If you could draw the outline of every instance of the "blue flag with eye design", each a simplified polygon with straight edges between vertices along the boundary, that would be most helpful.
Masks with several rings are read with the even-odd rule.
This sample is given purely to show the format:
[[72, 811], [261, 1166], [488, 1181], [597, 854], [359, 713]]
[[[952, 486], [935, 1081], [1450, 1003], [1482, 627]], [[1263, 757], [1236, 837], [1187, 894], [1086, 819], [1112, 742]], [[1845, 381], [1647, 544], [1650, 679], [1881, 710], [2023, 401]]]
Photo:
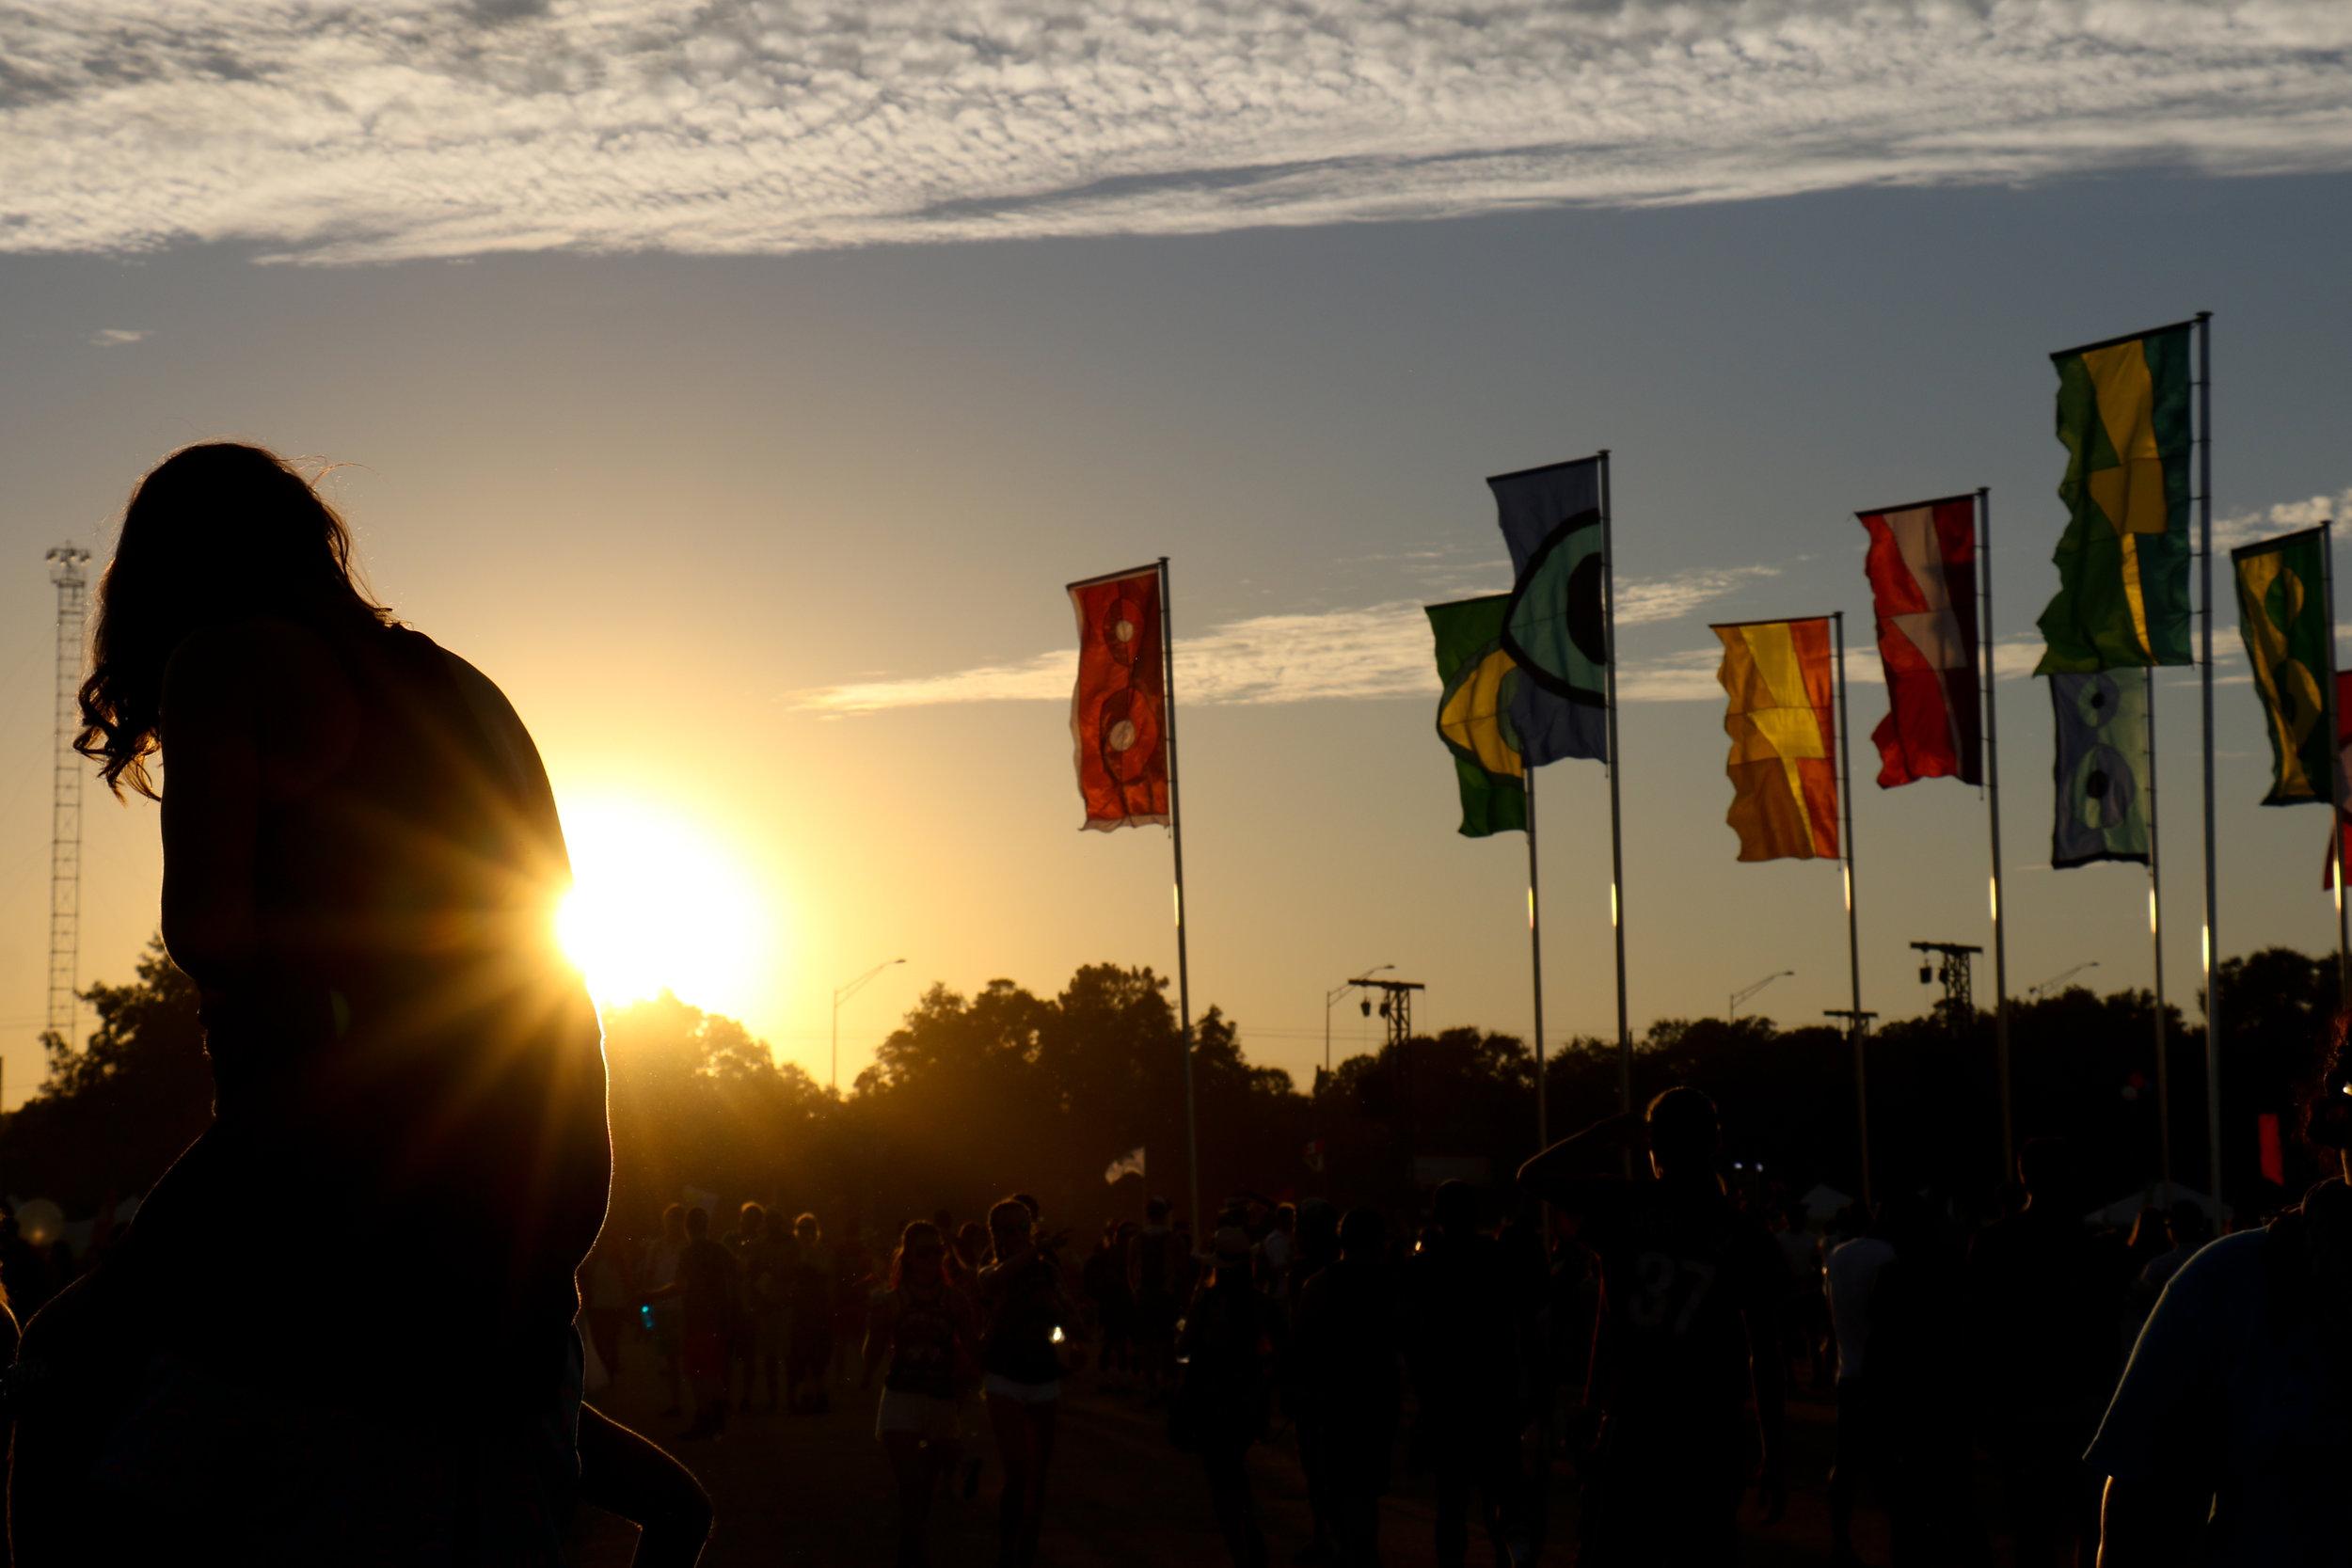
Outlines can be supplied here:
[[1599, 458], [1590, 457], [1488, 479], [1497, 504], [1499, 523], [1514, 564], [1515, 585], [1505, 603], [1501, 643], [1521, 675], [1512, 712], [1525, 763], [1536, 767], [1565, 758], [1606, 761], [1607, 573], [1599, 509]]
[[2137, 672], [2101, 672], [2053, 674], [2048, 676], [2056, 721], [2056, 807], [2051, 864], [2059, 870], [2101, 861], [2148, 862], [2151, 834], [2147, 810], [2148, 718], [2144, 677]]

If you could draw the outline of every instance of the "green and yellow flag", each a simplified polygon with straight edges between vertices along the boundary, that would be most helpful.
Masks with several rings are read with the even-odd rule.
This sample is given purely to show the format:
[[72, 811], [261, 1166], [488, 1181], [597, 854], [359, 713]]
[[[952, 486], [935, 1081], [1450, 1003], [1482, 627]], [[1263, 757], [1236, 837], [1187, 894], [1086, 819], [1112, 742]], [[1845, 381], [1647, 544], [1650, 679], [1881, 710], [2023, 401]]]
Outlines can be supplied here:
[[2052, 355], [2059, 379], [2056, 432], [2070, 457], [2058, 492], [2070, 517], [2054, 557], [2061, 587], [2038, 622], [2047, 645], [2036, 674], [2190, 663], [2189, 403], [2190, 325], [2185, 324], [2133, 338]]
[[2274, 758], [2274, 782], [2264, 804], [2330, 803], [2332, 787], [2325, 693], [2333, 673], [2333, 631], [2327, 610], [2327, 531], [2312, 529], [2238, 548], [2231, 552], [2239, 600], [2241, 630], [2265, 712]]
[[1467, 837], [1526, 830], [1525, 768], [1519, 734], [1510, 715], [1522, 675], [1502, 644], [1507, 594], [1495, 595], [1424, 607], [1435, 637], [1438, 670], [1444, 684], [1436, 728], [1454, 757], [1462, 805], [1461, 833]]

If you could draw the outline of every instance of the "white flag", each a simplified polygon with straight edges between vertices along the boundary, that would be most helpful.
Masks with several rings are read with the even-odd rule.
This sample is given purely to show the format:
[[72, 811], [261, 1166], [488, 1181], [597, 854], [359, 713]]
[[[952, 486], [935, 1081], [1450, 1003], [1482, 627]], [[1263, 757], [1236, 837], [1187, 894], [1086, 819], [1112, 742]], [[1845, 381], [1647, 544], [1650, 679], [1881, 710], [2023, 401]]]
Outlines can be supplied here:
[[1146, 1152], [1143, 1147], [1138, 1146], [1124, 1155], [1112, 1161], [1105, 1170], [1104, 1179], [1106, 1184], [1114, 1184], [1124, 1176], [1133, 1175], [1139, 1179], [1144, 1177], [1146, 1168]]

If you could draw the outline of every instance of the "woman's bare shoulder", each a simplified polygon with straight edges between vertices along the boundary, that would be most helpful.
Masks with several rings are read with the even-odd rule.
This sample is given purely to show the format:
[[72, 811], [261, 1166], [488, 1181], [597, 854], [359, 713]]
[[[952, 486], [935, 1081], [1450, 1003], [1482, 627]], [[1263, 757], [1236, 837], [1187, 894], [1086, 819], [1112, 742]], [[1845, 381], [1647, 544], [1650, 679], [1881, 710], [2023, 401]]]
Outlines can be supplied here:
[[166, 661], [162, 694], [165, 716], [199, 714], [212, 718], [252, 707], [254, 695], [264, 690], [274, 693], [325, 680], [339, 688], [344, 685], [326, 641], [312, 630], [290, 621], [256, 617], [202, 628], [182, 641]]

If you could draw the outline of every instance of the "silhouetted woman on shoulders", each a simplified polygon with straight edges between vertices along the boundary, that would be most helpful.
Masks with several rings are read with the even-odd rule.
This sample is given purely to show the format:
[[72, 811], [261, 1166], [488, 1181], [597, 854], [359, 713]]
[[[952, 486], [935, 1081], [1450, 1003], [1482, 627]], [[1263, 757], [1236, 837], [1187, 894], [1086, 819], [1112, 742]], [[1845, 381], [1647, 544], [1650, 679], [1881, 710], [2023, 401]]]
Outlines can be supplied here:
[[21, 1563], [188, 1559], [249, 1562], [552, 1562], [580, 1471], [576, 1269], [600, 1228], [611, 1171], [599, 1022], [580, 977], [554, 947], [551, 912], [569, 878], [553, 796], [528, 732], [492, 682], [371, 601], [354, 582], [346, 528], [297, 473], [263, 450], [215, 443], [175, 452], [139, 484], [101, 591], [80, 745], [111, 786], [160, 798], [164, 856], [162, 933], [173, 960], [196, 981], [215, 1086], [215, 1121], [151, 1192], [123, 1246], [27, 1327], [12, 1498]]

